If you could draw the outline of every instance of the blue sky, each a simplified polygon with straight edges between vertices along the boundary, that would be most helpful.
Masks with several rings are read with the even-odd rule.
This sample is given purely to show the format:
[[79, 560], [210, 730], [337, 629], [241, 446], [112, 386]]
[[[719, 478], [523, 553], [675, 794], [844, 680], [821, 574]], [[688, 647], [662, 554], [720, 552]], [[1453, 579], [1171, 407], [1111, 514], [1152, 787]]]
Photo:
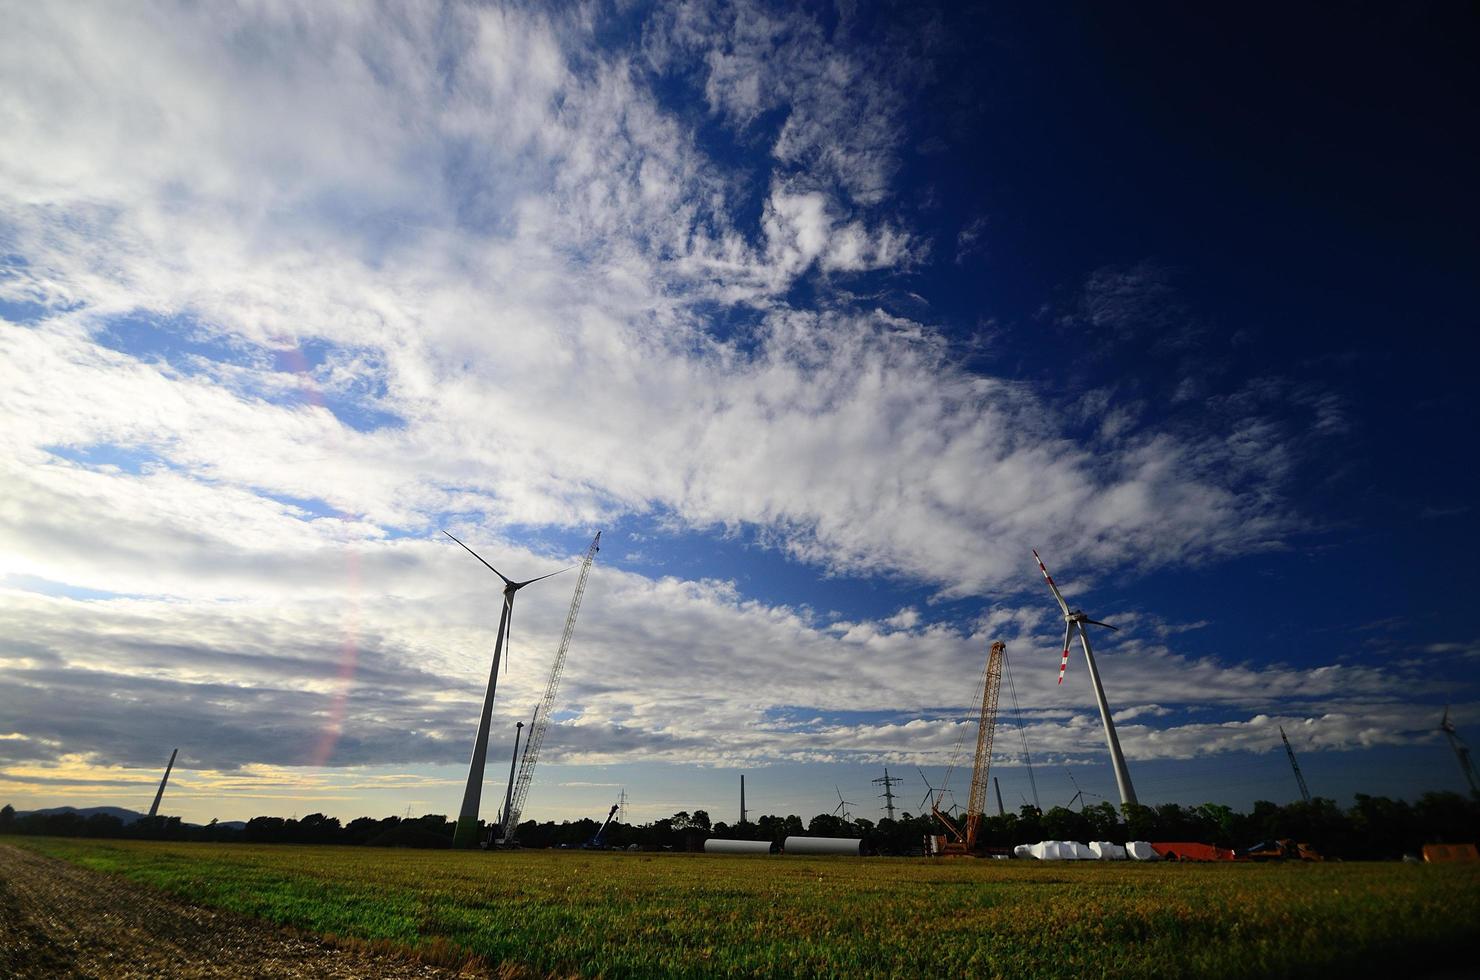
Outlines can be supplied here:
[[[951, 762], [990, 640], [1006, 641], [1043, 804], [1115, 795], [1082, 659], [1057, 686], [1059, 623], [1029, 550], [1038, 547], [1073, 603], [1120, 627], [1096, 651], [1141, 800], [1247, 804], [1296, 795], [1277, 732], [1287, 728], [1314, 793], [1407, 795], [1464, 785], [1435, 728], [1447, 702], [1461, 731], [1480, 730], [1480, 649], [1464, 619], [1480, 522], [1465, 437], [1474, 429], [1476, 203], [1471, 22], [1443, 5], [1360, 12], [1147, 8], [707, 5], [200, 6], [16, 4], [0, 47], [0, 411], [5, 493], [0, 512], [0, 796], [23, 806], [147, 803], [160, 763], [179, 745], [172, 804], [186, 818], [455, 811], [498, 612], [491, 576], [438, 532], [446, 526], [515, 578], [559, 567], [605, 531], [528, 816], [598, 815], [625, 786], [634, 820], [700, 808], [731, 817], [744, 770], [753, 812], [830, 812], [836, 786], [868, 816], [886, 764], [912, 805]], [[509, 672], [500, 685], [489, 779], [506, 771], [508, 732], [540, 696], [570, 596], [568, 576], [522, 592]], [[993, 765], [1010, 806], [1031, 794], [1009, 725]]]

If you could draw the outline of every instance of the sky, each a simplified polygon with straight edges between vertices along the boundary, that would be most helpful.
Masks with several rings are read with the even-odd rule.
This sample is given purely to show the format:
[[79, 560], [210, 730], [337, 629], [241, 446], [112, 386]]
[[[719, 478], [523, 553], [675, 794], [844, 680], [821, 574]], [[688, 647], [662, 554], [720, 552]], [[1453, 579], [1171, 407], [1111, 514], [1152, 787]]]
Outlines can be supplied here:
[[[1474, 9], [1443, 3], [1334, 8], [959, 4], [5, 3], [0, 69], [0, 803], [147, 808], [170, 749], [181, 750], [163, 809], [187, 819], [457, 813], [491, 656], [499, 582], [440, 531], [449, 530], [514, 579], [569, 566], [603, 533], [525, 817], [600, 817], [624, 790], [633, 823], [697, 809], [734, 821], [744, 772], [750, 813], [882, 815], [885, 767], [910, 813], [968, 747], [949, 785], [964, 804], [985, 651], [1002, 639], [1011, 665], [991, 766], [1008, 807], [1117, 799], [1094, 696], [1079, 652], [1057, 685], [1062, 619], [1031, 557], [1039, 550], [1072, 604], [1119, 628], [1092, 634], [1106, 692], [1140, 801], [1248, 805], [1299, 797], [1278, 733], [1286, 730], [1313, 793], [1337, 800], [1465, 788], [1438, 725], [1446, 704], [1461, 734], [1480, 740], [1480, 648], [1470, 618], [1480, 526], [1474, 465], [1480, 70]], [[523, 590], [495, 710], [483, 817], [497, 812], [514, 730], [543, 692], [576, 579], [572, 572]]]

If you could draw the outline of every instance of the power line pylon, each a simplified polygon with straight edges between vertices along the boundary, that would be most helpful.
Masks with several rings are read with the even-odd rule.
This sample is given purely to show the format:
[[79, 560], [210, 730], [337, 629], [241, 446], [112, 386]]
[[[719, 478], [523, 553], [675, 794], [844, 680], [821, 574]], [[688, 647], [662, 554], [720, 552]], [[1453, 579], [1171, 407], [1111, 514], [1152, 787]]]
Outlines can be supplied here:
[[883, 776], [870, 781], [875, 784], [881, 784], [885, 787], [881, 797], [885, 799], [885, 807], [888, 819], [892, 822], [895, 818], [894, 796], [892, 792], [892, 786], [903, 781], [901, 777], [890, 777], [886, 766]]

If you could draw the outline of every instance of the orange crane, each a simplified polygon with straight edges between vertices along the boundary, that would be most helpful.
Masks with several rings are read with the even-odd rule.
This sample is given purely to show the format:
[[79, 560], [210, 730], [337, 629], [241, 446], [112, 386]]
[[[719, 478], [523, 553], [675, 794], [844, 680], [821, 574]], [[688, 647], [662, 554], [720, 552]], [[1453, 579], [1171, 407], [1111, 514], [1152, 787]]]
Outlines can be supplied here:
[[974, 764], [964, 830], [953, 821], [939, 807], [944, 794], [944, 788], [932, 803], [932, 812], [948, 833], [935, 838], [935, 853], [943, 855], [969, 855], [977, 852], [977, 838], [984, 809], [996, 719], [998, 698], [1005, 654], [1005, 643], [995, 640], [991, 645], [983, 676], [981, 711]]

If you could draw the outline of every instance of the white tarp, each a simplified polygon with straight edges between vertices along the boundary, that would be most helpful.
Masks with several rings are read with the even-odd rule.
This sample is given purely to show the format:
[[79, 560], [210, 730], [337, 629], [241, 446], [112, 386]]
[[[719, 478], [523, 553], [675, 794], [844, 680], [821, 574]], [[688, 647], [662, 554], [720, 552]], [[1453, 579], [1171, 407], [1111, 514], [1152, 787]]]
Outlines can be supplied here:
[[1124, 846], [1105, 841], [1091, 841], [1088, 846], [1095, 858], [1102, 860], [1124, 860], [1128, 856]]
[[1142, 841], [1127, 842], [1126, 849], [1132, 859], [1146, 861], [1160, 860], [1160, 855], [1154, 850], [1149, 842]]

